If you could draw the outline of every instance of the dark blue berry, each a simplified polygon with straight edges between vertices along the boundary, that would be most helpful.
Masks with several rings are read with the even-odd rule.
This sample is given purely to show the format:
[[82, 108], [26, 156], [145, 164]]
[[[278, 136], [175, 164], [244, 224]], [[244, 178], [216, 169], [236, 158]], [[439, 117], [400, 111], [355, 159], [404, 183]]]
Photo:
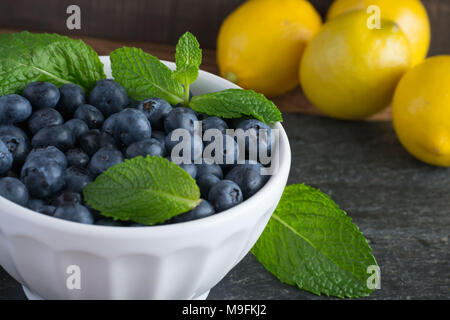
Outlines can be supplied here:
[[28, 202], [27, 206], [29, 209], [49, 216], [53, 216], [54, 212], [55, 212], [56, 208], [55, 206], [46, 204], [44, 200], [38, 199], [30, 199]]
[[235, 182], [228, 180], [222, 180], [213, 186], [210, 191], [208, 196], [208, 200], [213, 206], [217, 212], [221, 212], [225, 210], [229, 209], [235, 206], [243, 201], [243, 195], [241, 190], [239, 186]]
[[193, 113], [191, 109], [184, 107], [174, 107], [169, 113], [164, 120], [164, 128], [166, 133], [169, 133], [176, 129], [187, 129], [192, 135], [194, 132], [194, 125], [198, 120], [197, 116]]
[[64, 123], [63, 117], [61, 115], [58, 111], [52, 108], [43, 108], [33, 113], [28, 121], [28, 127], [32, 135], [34, 135], [41, 129], [46, 127], [50, 127], [60, 125]]
[[52, 205], [58, 207], [64, 205], [79, 204], [83, 201], [82, 200], [80, 193], [65, 190], [53, 198], [52, 203]]
[[85, 94], [84, 90], [80, 86], [73, 84], [69, 83], [65, 84], [59, 88], [60, 95], [60, 99], [57, 107], [65, 118], [68, 119], [72, 118], [77, 107], [81, 105], [86, 103]]
[[86, 207], [79, 204], [65, 204], [57, 207], [55, 212], [53, 216], [60, 219], [87, 224], [94, 224], [94, 219], [91, 213]]
[[46, 127], [41, 129], [36, 133], [32, 139], [31, 143], [34, 148], [41, 147], [54, 146], [62, 151], [65, 151], [71, 148], [75, 144], [74, 138], [72, 132], [69, 127], [62, 125], [58, 125], [60, 126]]
[[104, 122], [102, 127], [102, 131], [112, 136], [114, 135], [114, 131], [115, 125], [116, 120], [119, 113], [115, 113], [108, 117]]
[[76, 110], [74, 114], [74, 118], [83, 120], [88, 126], [91, 129], [100, 129], [102, 126], [104, 121], [104, 117], [102, 113], [100, 110], [93, 106], [88, 104], [84, 104], [84, 105], [79, 106]]
[[117, 141], [121, 144], [127, 146], [133, 143], [144, 139], [151, 138], [151, 133], [152, 131], [150, 123], [145, 115], [140, 111], [136, 109], [125, 109], [117, 116], [114, 129], [114, 136]]
[[96, 152], [92, 157], [88, 166], [90, 173], [95, 177], [107, 170], [109, 168], [122, 162], [123, 162], [123, 157], [122, 153], [118, 150], [114, 148], [110, 147], [103, 147]]
[[28, 202], [29, 198], [28, 190], [24, 184], [18, 179], [9, 177], [5, 177], [0, 179], [0, 196], [1, 196], [13, 202], [22, 206], [26, 206]]
[[9, 171], [12, 167], [13, 163], [13, 156], [11, 152], [9, 150], [6, 144], [1, 140], [0, 141], [0, 175], [2, 175]]
[[259, 164], [238, 164], [233, 167], [227, 174], [224, 179], [230, 180], [236, 183], [241, 188], [243, 195], [244, 199], [247, 199], [253, 195], [263, 187], [269, 179], [269, 175], [262, 175], [261, 170], [262, 166]]
[[200, 175], [197, 171], [197, 177], [196, 182], [200, 190], [201, 194], [202, 197], [207, 198], [209, 194], [209, 192], [214, 185], [221, 181], [221, 179], [215, 175], [213, 174], [204, 174]]
[[[23, 164], [30, 151], [30, 144], [29, 140], [23, 132], [19, 134], [14, 134], [14, 131], [9, 134], [0, 134], [0, 139], [7, 147], [13, 156], [13, 163], [15, 166]], [[19, 130], [21, 129], [16, 128]]]
[[[261, 153], [270, 156], [271, 154], [271, 149], [272, 145], [271, 140], [271, 128], [266, 124], [258, 120], [254, 119], [246, 119], [238, 122], [236, 129], [242, 129], [247, 136], [245, 138], [245, 149], [247, 157], [249, 157], [253, 160], [259, 160], [260, 158], [259, 154]], [[253, 149], [252, 146], [256, 146]]]
[[83, 135], [79, 139], [79, 145], [87, 155], [91, 157], [96, 152], [103, 147], [115, 147], [116, 143], [113, 137], [108, 134], [95, 129], [89, 131]]
[[21, 129], [15, 126], [11, 125], [0, 125], [0, 135], [11, 135], [23, 138], [23, 139], [28, 140], [28, 137], [26, 133]]
[[40, 157], [35, 157], [26, 161], [21, 171], [21, 179], [27, 188], [31, 196], [38, 198], [45, 198], [61, 190], [64, 184], [63, 169], [56, 161], [54, 161], [42, 156]]
[[104, 79], [97, 82], [95, 86], [92, 90], [89, 97], [89, 104], [90, 104], [96, 107], [102, 112], [105, 117], [108, 117], [113, 114], [122, 111], [129, 103], [129, 99], [127, 94], [124, 88], [113, 80], [109, 79]]
[[86, 187], [92, 180], [87, 169], [83, 168], [75, 167], [69, 167], [64, 171], [65, 189], [69, 191], [74, 192], [81, 193], [84, 187]]
[[89, 131], [89, 127], [88, 126], [83, 120], [79, 119], [72, 119], [68, 121], [64, 124], [64, 125], [70, 129], [75, 140], [76, 142], [83, 135]]
[[223, 172], [221, 167], [220, 166], [220, 165], [213, 163], [210, 164], [208, 163], [197, 164], [198, 172], [198, 176], [206, 175], [207, 174], [211, 174], [216, 176], [220, 179], [223, 179]]
[[134, 158], [140, 156], [146, 157], [147, 155], [154, 156], [165, 156], [165, 146], [155, 139], [151, 138], [136, 142], [127, 147], [125, 154], [128, 159]]
[[46, 159], [49, 161], [53, 161], [57, 163], [61, 168], [66, 169], [68, 164], [67, 165], [67, 160], [63, 152], [62, 152], [54, 146], [49, 146], [51, 147], [36, 148], [31, 151], [25, 161], [30, 163], [35, 159]]
[[236, 164], [239, 158], [239, 147], [236, 141], [230, 136], [226, 134], [222, 134], [221, 139], [223, 141], [217, 140], [215, 135], [211, 137], [211, 141], [207, 142], [204, 151], [204, 155], [207, 159], [214, 160], [215, 163], [219, 164], [223, 167], [230, 165]]
[[179, 163], [178, 166], [179, 166], [185, 171], [193, 178], [195, 179], [197, 175], [197, 168], [195, 164], [188, 163], [188, 164], [183, 163]]
[[152, 129], [163, 129], [163, 122], [165, 118], [170, 112], [172, 110], [172, 106], [169, 103], [162, 99], [156, 98], [151, 98], [146, 100], [139, 104], [137, 108], [143, 112], [151, 123]]
[[95, 225], [106, 226], [115, 227], [119, 227], [123, 226], [120, 222], [113, 220], [115, 219], [107, 218], [102, 218], [104, 219], [97, 220], [95, 223]]
[[171, 221], [173, 223], [178, 223], [190, 221], [205, 218], [214, 214], [215, 214], [215, 212], [214, 208], [208, 201], [204, 200], [202, 200], [200, 204], [197, 207], [190, 211], [180, 215], [174, 217]]
[[227, 123], [222, 119], [218, 117], [214, 116], [210, 116], [202, 120], [202, 128], [203, 134], [206, 130], [213, 129], [218, 129], [221, 133], [225, 134], [228, 127]]
[[12, 124], [22, 122], [26, 120], [31, 115], [32, 111], [32, 107], [29, 101], [23, 97], [19, 95], [15, 94], [10, 94], [5, 96], [0, 97], [0, 124]]
[[158, 140], [158, 141], [164, 145], [165, 145], [165, 136], [166, 136], [164, 132], [162, 131], [153, 130], [153, 127], [152, 130], [152, 135], [151, 137]]
[[89, 156], [80, 149], [78, 148], [74, 148], [76, 149], [71, 149], [66, 152], [65, 155], [67, 160], [68, 166], [72, 166], [80, 168], [85, 168], [88, 164], [90, 159]]
[[54, 108], [58, 103], [60, 97], [60, 93], [57, 87], [51, 83], [45, 82], [33, 82], [27, 85], [23, 91], [23, 96], [29, 100], [32, 105], [35, 109], [50, 108]]

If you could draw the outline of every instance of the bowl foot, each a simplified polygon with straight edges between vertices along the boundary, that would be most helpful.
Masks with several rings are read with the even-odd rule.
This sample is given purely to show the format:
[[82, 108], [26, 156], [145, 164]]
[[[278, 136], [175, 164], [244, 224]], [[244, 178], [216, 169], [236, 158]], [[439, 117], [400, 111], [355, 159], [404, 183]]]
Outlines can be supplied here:
[[22, 285], [23, 290], [28, 300], [44, 300], [44, 299], [31, 291], [26, 287]]

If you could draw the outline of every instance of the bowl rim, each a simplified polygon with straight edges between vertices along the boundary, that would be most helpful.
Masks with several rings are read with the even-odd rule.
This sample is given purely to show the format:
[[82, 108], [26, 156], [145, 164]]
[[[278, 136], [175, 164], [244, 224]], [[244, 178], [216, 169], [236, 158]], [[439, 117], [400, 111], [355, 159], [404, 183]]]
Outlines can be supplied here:
[[[120, 238], [133, 236], [138, 237], [151, 234], [157, 235], [162, 232], [165, 234], [179, 234], [191, 227], [191, 231], [196, 232], [204, 228], [209, 228], [214, 224], [221, 224], [224, 222], [234, 220], [238, 215], [249, 214], [258, 214], [251, 212], [254, 208], [265, 202], [265, 196], [274, 188], [279, 188], [280, 184], [284, 188], [284, 177], [288, 176], [291, 163], [291, 152], [288, 137], [281, 123], [277, 122], [273, 127], [280, 130], [279, 159], [279, 166], [277, 172], [271, 176], [265, 185], [256, 193], [252, 197], [229, 209], [204, 218], [174, 224], [131, 227], [104, 226], [102, 225], [86, 224], [60, 219], [37, 212], [22, 206], [0, 196], [0, 206], [4, 211], [30, 223], [65, 232], [81, 234], [109, 235], [113, 235]], [[221, 77], [200, 69], [199, 78], [213, 79], [216, 81], [224, 82], [227, 86], [234, 88], [241, 88], [233, 83]], [[168, 66], [175, 66], [175, 63], [168, 61], [160, 60]], [[102, 61], [109, 60], [109, 56], [100, 56]]]

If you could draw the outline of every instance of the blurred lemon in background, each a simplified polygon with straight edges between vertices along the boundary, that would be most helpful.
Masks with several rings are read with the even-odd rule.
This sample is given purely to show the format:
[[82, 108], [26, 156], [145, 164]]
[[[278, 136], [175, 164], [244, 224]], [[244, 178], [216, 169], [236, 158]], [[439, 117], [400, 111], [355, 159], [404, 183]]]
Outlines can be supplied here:
[[304, 93], [315, 106], [327, 115], [341, 119], [361, 119], [376, 113], [388, 106], [391, 101], [396, 85], [401, 77], [410, 67], [411, 62], [409, 42], [403, 32], [394, 22], [387, 20], [381, 20], [381, 29], [372, 29], [367, 26], [368, 14], [363, 10], [346, 13], [327, 22], [305, 50], [300, 68], [300, 80]]
[[270, 96], [279, 95], [288, 91], [298, 85], [298, 70], [301, 57], [306, 45], [318, 31], [321, 25], [321, 18], [314, 8], [308, 1], [300, 0], [251, 0], [244, 3], [226, 18], [219, 31], [217, 46], [217, 58], [221, 76], [244, 88], [254, 90]]
[[391, 20], [398, 24], [405, 34], [410, 43], [412, 51], [412, 67], [423, 61], [427, 54], [430, 42], [430, 25], [428, 16], [425, 8], [419, 0], [335, 0], [328, 11], [327, 18], [329, 20], [345, 12], [362, 9], [366, 10], [370, 5], [377, 5], [380, 9], [381, 18]]
[[427, 59], [421, 64], [407, 72], [401, 80], [396, 89], [392, 105], [393, 121], [398, 138], [406, 149], [417, 158], [427, 163], [440, 166], [450, 167], [450, 55], [438, 56]]

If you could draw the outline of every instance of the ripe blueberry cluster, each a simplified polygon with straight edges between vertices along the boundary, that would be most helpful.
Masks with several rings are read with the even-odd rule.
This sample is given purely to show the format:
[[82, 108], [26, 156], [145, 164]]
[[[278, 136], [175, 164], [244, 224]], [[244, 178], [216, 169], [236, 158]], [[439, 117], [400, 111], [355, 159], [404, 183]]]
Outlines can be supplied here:
[[[122, 86], [109, 78], [99, 81], [87, 97], [82, 87], [72, 84], [65, 84], [59, 88], [48, 82], [32, 82], [24, 89], [22, 95], [12, 94], [0, 97], [0, 195], [18, 204], [47, 215], [81, 223], [114, 226], [140, 226], [131, 222], [119, 222], [102, 216], [83, 201], [82, 189], [107, 169], [122, 162], [126, 158], [151, 155], [165, 157], [171, 161], [171, 151], [178, 142], [173, 136], [176, 129], [184, 129], [195, 136], [194, 124], [201, 120], [203, 133], [209, 129], [218, 129], [225, 137], [223, 156], [237, 158], [238, 148], [235, 140], [226, 134], [228, 128], [239, 128], [244, 130], [265, 128], [270, 132], [270, 127], [255, 119], [236, 119], [228, 122], [218, 117], [201, 114], [181, 105], [173, 106], [158, 97], [139, 102], [130, 99]], [[251, 197], [267, 182], [268, 176], [261, 174], [262, 165], [256, 161], [248, 161], [241, 165], [236, 162], [212, 163], [203, 159], [199, 162], [179, 165], [195, 179], [200, 189], [203, 200], [199, 206], [188, 212], [177, 216], [164, 223], [175, 223], [203, 218], [228, 209]], [[202, 154], [207, 145], [200, 139], [193, 139], [191, 155]], [[246, 140], [245, 149], [251, 144]]]

